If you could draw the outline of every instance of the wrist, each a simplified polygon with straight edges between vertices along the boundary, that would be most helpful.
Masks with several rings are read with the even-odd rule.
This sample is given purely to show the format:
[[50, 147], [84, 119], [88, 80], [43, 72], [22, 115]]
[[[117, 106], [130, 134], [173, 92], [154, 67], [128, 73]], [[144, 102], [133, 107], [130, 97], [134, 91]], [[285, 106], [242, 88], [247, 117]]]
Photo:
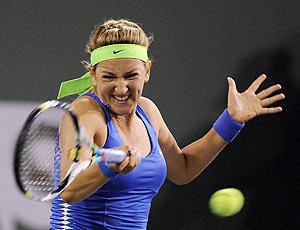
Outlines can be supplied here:
[[227, 109], [224, 110], [224, 111], [219, 117], [214, 124], [213, 127], [218, 134], [226, 141], [228, 141], [232, 142], [244, 126], [245, 124], [238, 121], [231, 117]]
[[118, 175], [120, 173], [115, 171], [109, 166], [109, 164], [100, 160], [102, 158], [97, 158], [95, 162], [97, 163], [99, 168], [103, 175], [104, 175], [108, 178], [112, 178]]

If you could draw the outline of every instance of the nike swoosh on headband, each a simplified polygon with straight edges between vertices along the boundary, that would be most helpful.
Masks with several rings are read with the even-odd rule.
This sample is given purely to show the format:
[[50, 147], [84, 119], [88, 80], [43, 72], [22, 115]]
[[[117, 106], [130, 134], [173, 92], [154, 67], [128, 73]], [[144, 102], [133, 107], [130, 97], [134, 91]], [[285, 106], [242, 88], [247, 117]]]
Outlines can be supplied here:
[[113, 50], [113, 54], [116, 54], [125, 50], [123, 48], [122, 50], [114, 51]]

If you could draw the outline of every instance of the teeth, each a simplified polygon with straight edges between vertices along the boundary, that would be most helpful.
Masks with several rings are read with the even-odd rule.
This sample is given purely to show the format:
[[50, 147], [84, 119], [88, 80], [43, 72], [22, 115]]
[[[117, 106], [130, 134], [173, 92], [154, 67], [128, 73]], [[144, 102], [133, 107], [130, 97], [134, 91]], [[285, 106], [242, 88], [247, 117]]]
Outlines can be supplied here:
[[119, 101], [124, 101], [128, 99], [130, 97], [128, 96], [115, 96], [113, 97]]

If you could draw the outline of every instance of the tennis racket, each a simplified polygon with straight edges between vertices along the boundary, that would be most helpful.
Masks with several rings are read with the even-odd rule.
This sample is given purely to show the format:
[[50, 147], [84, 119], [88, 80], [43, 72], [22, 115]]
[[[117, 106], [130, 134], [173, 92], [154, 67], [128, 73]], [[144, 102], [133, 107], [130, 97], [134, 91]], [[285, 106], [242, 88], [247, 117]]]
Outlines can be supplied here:
[[[120, 150], [114, 149], [102, 149], [94, 145], [87, 134], [84, 129], [79, 123], [77, 116], [72, 110], [71, 105], [63, 101], [52, 100], [44, 103], [35, 108], [30, 114], [24, 124], [18, 137], [14, 157], [14, 168], [16, 183], [22, 193], [29, 199], [37, 201], [50, 201], [62, 192], [80, 173], [88, 168], [95, 160], [110, 163], [119, 163], [123, 161], [128, 154]], [[60, 175], [56, 171], [60, 166], [60, 161], [61, 157], [58, 149], [58, 137], [60, 125], [63, 116], [69, 116], [73, 127], [67, 130], [75, 133], [75, 139], [76, 147], [69, 150], [69, 155], [72, 160], [72, 163], [63, 180], [60, 180]], [[79, 161], [81, 149], [84, 144], [92, 151], [92, 156], [89, 160]]]

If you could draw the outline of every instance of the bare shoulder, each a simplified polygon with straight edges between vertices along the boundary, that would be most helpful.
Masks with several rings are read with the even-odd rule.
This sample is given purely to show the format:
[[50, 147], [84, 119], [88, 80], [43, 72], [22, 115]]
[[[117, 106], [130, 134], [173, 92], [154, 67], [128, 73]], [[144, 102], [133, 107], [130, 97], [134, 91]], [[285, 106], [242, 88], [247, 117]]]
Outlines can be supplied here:
[[162, 121], [161, 115], [159, 110], [155, 103], [150, 99], [146, 97], [141, 97], [139, 101], [139, 104], [143, 109], [146, 113], [150, 119], [153, 125], [157, 132], [158, 132], [160, 126]]
[[153, 115], [157, 115], [157, 113], [160, 113], [158, 108], [154, 102], [150, 99], [146, 97], [141, 97], [139, 101], [139, 103], [145, 111], [149, 116]]
[[94, 140], [97, 145], [103, 146], [106, 140], [107, 130], [105, 116], [105, 114], [101, 106], [97, 102], [90, 98], [86, 96], [82, 96], [73, 101], [72, 106], [79, 119], [81, 123], [89, 134]]
[[97, 102], [86, 96], [83, 96], [78, 98], [72, 102], [72, 106], [75, 111], [79, 117], [80, 116], [85, 115], [93, 113], [99, 113], [99, 115], [103, 115], [104, 118], [104, 113], [101, 107]]

